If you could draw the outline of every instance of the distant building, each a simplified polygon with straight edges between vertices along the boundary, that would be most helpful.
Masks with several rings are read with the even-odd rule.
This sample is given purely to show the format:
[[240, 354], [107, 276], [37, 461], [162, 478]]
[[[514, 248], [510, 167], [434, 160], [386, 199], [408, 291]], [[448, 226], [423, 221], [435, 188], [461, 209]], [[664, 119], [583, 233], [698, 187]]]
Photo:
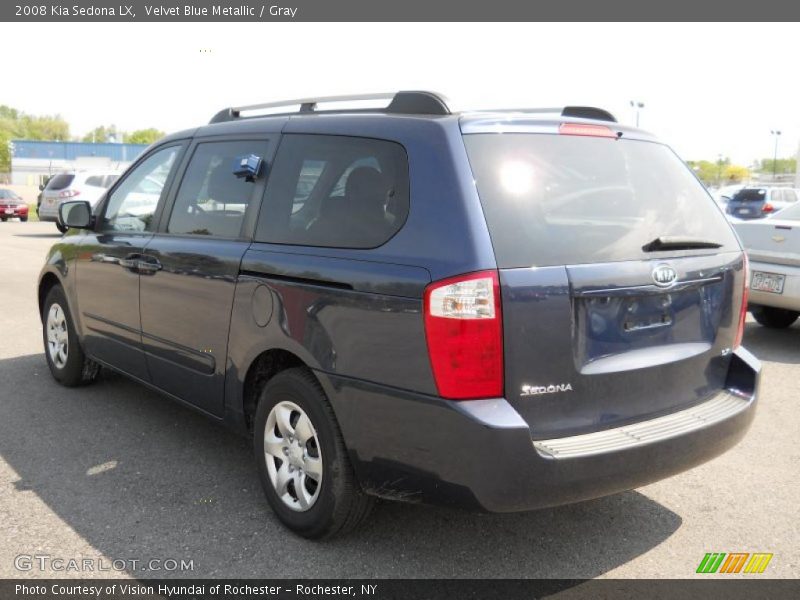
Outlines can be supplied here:
[[18, 185], [38, 186], [46, 178], [55, 173], [66, 170], [94, 168], [109, 170], [125, 170], [148, 146], [144, 144], [67, 142], [46, 141], [14, 140], [11, 167], [11, 184]]

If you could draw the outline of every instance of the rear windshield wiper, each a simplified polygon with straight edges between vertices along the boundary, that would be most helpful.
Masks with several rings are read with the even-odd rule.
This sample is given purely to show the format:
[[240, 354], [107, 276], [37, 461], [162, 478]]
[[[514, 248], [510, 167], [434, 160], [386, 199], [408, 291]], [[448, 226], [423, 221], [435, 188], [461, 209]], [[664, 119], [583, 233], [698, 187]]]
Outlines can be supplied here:
[[709, 240], [679, 236], [661, 236], [642, 246], [643, 252], [651, 252], [667, 250], [683, 250], [712, 248], [721, 248], [722, 244]]

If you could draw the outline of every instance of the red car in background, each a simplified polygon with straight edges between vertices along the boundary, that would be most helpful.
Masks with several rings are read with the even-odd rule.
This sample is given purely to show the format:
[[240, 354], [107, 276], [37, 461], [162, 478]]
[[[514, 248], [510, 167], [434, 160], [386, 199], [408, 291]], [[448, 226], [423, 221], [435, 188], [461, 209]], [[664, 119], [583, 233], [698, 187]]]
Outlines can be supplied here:
[[11, 218], [19, 218], [21, 222], [27, 222], [29, 207], [25, 201], [12, 191], [7, 189], [0, 189], [0, 221], [4, 222]]

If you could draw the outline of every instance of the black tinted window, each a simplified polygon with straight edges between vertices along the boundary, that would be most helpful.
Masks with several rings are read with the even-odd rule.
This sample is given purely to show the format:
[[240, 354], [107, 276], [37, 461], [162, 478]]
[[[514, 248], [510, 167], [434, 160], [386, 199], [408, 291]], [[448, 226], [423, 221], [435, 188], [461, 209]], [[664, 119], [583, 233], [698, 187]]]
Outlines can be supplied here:
[[46, 187], [47, 190], [61, 190], [66, 188], [73, 182], [74, 178], [74, 174], [69, 174], [61, 173], [63, 174], [58, 174], [52, 177]]
[[409, 211], [409, 189], [407, 156], [401, 145], [392, 142], [362, 138], [316, 135], [285, 135], [281, 143], [268, 184], [265, 203], [260, 215], [257, 240], [274, 243], [351, 248], [374, 248], [384, 243], [402, 227]]
[[760, 188], [750, 189], [746, 188], [737, 192], [732, 198], [732, 200], [740, 202], [757, 202], [764, 201], [766, 197], [766, 189]]
[[168, 231], [172, 233], [236, 237], [240, 235], [246, 211], [254, 199], [255, 182], [233, 174], [238, 164], [237, 158], [248, 155], [265, 156], [267, 143], [259, 140], [243, 141], [201, 143], [197, 146], [181, 183], [168, 224]]
[[104, 187], [103, 183], [104, 177], [99, 175], [97, 176], [93, 176], [87, 177], [85, 183], [88, 185], [98, 187]]
[[730, 227], [700, 183], [669, 148], [659, 143], [579, 136], [518, 133], [514, 134], [473, 134], [464, 136], [465, 142], [499, 266], [504, 268], [572, 264], [657, 258], [660, 253], [645, 253], [641, 247], [661, 236], [689, 236], [723, 244], [722, 250], [737, 250], [738, 245]]

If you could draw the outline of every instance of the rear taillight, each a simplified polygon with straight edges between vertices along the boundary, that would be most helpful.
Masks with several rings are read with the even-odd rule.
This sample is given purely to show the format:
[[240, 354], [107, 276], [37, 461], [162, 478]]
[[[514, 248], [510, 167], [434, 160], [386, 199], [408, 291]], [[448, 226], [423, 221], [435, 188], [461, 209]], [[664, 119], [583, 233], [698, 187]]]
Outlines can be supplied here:
[[744, 332], [745, 320], [746, 320], [748, 299], [749, 294], [750, 278], [749, 261], [747, 255], [743, 253], [743, 279], [744, 279], [742, 295], [742, 300], [739, 318], [738, 328], [734, 345], [734, 348], [741, 346]]
[[768, 203], [765, 203], [762, 208], [762, 212], [769, 213], [773, 212], [774, 210], [774, 206]]
[[424, 319], [428, 350], [433, 373], [439, 395], [445, 398], [460, 400], [499, 397], [503, 395], [503, 362], [502, 323], [499, 283], [497, 271], [492, 270], [473, 273], [435, 282], [427, 287], [424, 294]]
[[81, 193], [77, 190], [64, 190], [59, 193], [59, 197], [62, 198], [71, 198], [76, 196], [80, 194]]
[[562, 123], [559, 127], [559, 133], [563, 135], [590, 136], [601, 137], [618, 138], [617, 134], [609, 127], [601, 125], [574, 123]]

